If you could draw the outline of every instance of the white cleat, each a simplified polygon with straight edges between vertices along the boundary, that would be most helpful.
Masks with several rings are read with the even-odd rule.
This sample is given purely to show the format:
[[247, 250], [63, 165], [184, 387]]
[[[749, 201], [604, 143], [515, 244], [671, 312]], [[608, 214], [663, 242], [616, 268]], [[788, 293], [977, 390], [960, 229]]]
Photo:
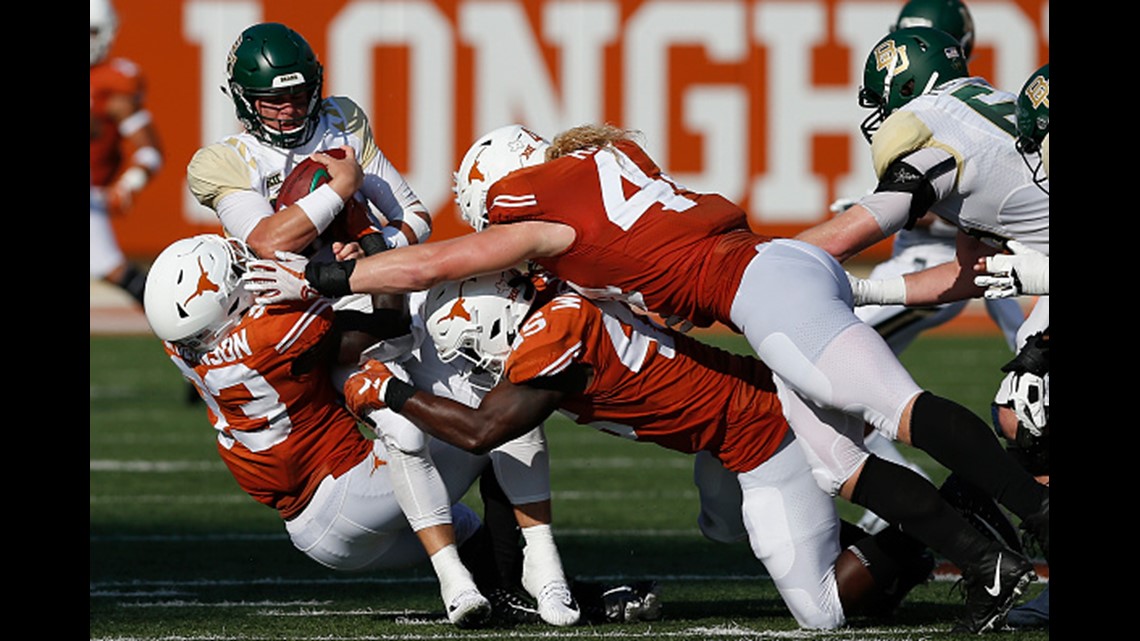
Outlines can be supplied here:
[[477, 589], [471, 588], [458, 594], [446, 605], [448, 618], [455, 625], [460, 628], [473, 628], [482, 625], [488, 621], [492, 612], [491, 604]]
[[544, 586], [536, 597], [539, 615], [546, 623], [556, 626], [570, 626], [576, 624], [580, 618], [580, 609], [569, 588], [565, 581], [552, 581]]

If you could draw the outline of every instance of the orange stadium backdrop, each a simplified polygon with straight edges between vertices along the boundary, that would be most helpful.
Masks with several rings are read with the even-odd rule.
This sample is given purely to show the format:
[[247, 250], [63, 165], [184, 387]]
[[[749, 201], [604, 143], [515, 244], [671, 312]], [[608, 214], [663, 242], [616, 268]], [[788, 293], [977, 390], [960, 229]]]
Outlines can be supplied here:
[[[164, 144], [167, 164], [129, 212], [113, 221], [125, 252], [135, 258], [150, 259], [175, 238], [220, 229], [214, 214], [193, 202], [185, 185], [185, 167], [196, 148], [239, 129], [230, 99], [221, 92], [227, 51], [242, 28], [259, 21], [280, 21], [298, 30], [313, 45], [326, 69], [325, 93], [350, 95], [369, 112], [379, 146], [436, 214], [435, 240], [466, 232], [451, 199], [451, 175], [469, 144], [481, 133], [508, 122], [521, 122], [548, 137], [583, 122], [605, 121], [643, 131], [650, 152], [672, 176], [694, 189], [720, 192], [746, 208], [757, 231], [788, 235], [825, 218], [833, 198], [860, 195], [874, 185], [868, 149], [857, 129], [866, 112], [858, 107], [856, 95], [865, 56], [901, 8], [899, 0], [299, 0], [114, 0], [121, 26], [110, 54], [138, 61], [148, 81], [148, 102]], [[1029, 74], [1048, 59], [1049, 5], [1047, 0], [969, 0], [977, 40], [970, 70], [1015, 93]], [[883, 242], [868, 257], [883, 257], [890, 248]]]

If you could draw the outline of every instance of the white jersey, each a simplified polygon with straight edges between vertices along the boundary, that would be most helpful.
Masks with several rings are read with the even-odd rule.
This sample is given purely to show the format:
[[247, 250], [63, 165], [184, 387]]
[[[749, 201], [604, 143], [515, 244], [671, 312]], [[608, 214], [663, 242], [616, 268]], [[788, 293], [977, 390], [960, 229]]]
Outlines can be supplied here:
[[995, 243], [1015, 239], [1045, 254], [1049, 253], [1049, 198], [1033, 181], [1033, 176], [1014, 144], [1016, 133], [1014, 118], [1015, 95], [994, 88], [979, 76], [953, 80], [913, 100], [887, 118], [872, 141], [872, 155], [876, 173], [880, 178], [892, 161], [918, 149], [935, 148], [951, 154], [957, 162], [957, 178], [947, 193], [940, 193], [931, 210], [964, 232]]
[[[216, 212], [227, 234], [245, 240], [259, 221], [275, 213], [274, 202], [284, 179], [297, 164], [315, 152], [345, 145], [353, 147], [364, 172], [364, 182], [359, 191], [368, 201], [373, 215], [380, 224], [404, 219], [413, 212], [420, 212], [427, 219], [428, 211], [401, 175], [376, 146], [367, 115], [348, 97], [333, 96], [323, 99], [323, 111], [313, 138], [306, 144], [293, 149], [281, 149], [265, 143], [246, 133], [230, 135], [197, 151], [187, 166], [188, 187], [198, 202]], [[229, 201], [236, 193], [241, 206], [225, 206], [222, 201]], [[388, 226], [384, 231], [385, 238], [399, 231]], [[251, 193], [261, 196], [260, 200], [247, 198]]]

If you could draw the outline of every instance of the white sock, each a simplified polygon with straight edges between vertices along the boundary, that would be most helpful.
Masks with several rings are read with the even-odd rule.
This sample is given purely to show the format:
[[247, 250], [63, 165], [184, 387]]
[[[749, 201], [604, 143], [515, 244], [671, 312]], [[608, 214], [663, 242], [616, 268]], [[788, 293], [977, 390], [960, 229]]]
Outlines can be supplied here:
[[540, 525], [521, 529], [525, 541], [522, 580], [524, 587], [536, 598], [543, 587], [553, 581], [561, 581], [566, 582], [558, 551], [554, 541], [550, 525]]
[[440, 583], [440, 590], [445, 603], [449, 603], [460, 593], [475, 586], [472, 576], [459, 557], [455, 544], [449, 544], [431, 556], [430, 560]]

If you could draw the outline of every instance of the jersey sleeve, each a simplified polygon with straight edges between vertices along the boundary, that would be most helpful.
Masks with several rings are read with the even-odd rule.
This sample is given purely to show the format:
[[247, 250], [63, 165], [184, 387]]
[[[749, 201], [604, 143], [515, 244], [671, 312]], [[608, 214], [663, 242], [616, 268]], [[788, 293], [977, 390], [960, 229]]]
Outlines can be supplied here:
[[520, 331], [504, 369], [504, 376], [513, 383], [521, 384], [533, 379], [557, 375], [576, 362], [581, 362], [587, 352], [583, 337], [587, 335], [592, 312], [596, 313], [596, 308], [586, 303], [577, 295], [563, 295], [556, 298], [527, 319]]
[[187, 166], [187, 181], [189, 190], [200, 204], [216, 210], [218, 199], [233, 191], [251, 190], [249, 160], [242, 157], [235, 145], [236, 139], [229, 139], [233, 143], [225, 141], [211, 144], [198, 150], [193, 156]]
[[895, 160], [924, 147], [932, 142], [934, 132], [914, 113], [905, 109], [897, 111], [887, 118], [873, 137], [871, 147], [872, 159], [877, 179], [881, 179], [888, 166]]

